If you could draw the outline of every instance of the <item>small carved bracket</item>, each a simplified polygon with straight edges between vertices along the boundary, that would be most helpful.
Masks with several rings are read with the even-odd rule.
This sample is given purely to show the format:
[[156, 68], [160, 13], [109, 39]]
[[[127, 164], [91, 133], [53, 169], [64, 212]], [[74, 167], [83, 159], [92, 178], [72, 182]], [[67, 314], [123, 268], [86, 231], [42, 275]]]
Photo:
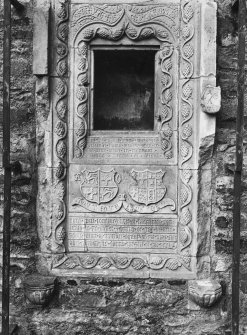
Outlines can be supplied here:
[[55, 277], [47, 276], [43, 276], [38, 274], [34, 274], [26, 277], [23, 284], [24, 289], [24, 293], [28, 303], [34, 307], [32, 308], [37, 307], [37, 308], [46, 306], [50, 301], [54, 293], [55, 286], [56, 282], [56, 278]]
[[221, 105], [221, 88], [219, 87], [215, 87], [210, 85], [206, 86], [206, 87], [202, 96], [201, 102], [202, 110], [206, 113], [211, 114], [215, 114], [220, 111]]
[[188, 287], [190, 301], [191, 300], [201, 307], [208, 308], [212, 306], [221, 298], [222, 294], [222, 288], [220, 284], [216, 281], [211, 279], [208, 279], [204, 280], [194, 280], [189, 283], [189, 289]]

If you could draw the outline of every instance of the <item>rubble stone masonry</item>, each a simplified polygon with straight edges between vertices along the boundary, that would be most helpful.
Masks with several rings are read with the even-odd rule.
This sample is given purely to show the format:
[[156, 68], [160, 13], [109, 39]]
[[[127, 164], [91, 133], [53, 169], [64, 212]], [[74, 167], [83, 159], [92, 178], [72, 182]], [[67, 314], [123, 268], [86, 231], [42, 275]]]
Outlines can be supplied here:
[[[231, 290], [233, 183], [235, 140], [235, 128], [237, 101], [237, 56], [238, 34], [237, 13], [232, 10], [230, 0], [217, 0], [218, 7], [217, 48], [217, 84], [222, 90], [222, 107], [217, 116], [217, 127], [212, 161], [206, 142], [205, 149], [201, 148], [204, 161], [212, 166], [212, 178], [206, 183], [211, 183], [212, 197], [201, 197], [202, 201], [198, 206], [201, 213], [208, 208], [212, 208], [211, 225], [210, 230], [200, 231], [204, 241], [199, 261], [203, 275], [208, 272], [210, 276], [221, 284], [223, 293], [221, 299], [210, 308], [201, 307], [188, 300], [188, 280], [136, 279], [115, 279], [67, 277], [60, 277], [52, 300], [48, 306], [38, 309], [31, 306], [26, 302], [23, 291], [23, 282], [26, 275], [46, 269], [36, 269], [40, 241], [36, 222], [37, 171], [36, 150], [42, 138], [42, 134], [36, 134], [36, 117], [47, 119], [49, 112], [46, 108], [49, 97], [48, 92], [39, 85], [39, 90], [35, 92], [35, 77], [32, 72], [33, 15], [35, 0], [24, 0], [25, 11], [19, 15], [12, 7], [11, 112], [11, 160], [15, 162], [12, 181], [11, 250], [11, 298], [10, 313], [11, 325], [16, 326], [13, 334], [28, 335], [115, 335], [119, 334], [132, 335], [176, 335], [216, 335], [231, 334]], [[247, 335], [247, 145], [246, 129], [245, 131], [243, 179], [242, 186], [241, 265], [240, 272], [240, 335]], [[3, 5], [1, 0], [0, 5], [0, 87], [2, 93], [2, 71]], [[1, 201], [0, 218], [0, 231], [3, 226], [3, 174], [1, 170], [0, 197]], [[0, 93], [0, 111], [2, 108], [2, 97]]]

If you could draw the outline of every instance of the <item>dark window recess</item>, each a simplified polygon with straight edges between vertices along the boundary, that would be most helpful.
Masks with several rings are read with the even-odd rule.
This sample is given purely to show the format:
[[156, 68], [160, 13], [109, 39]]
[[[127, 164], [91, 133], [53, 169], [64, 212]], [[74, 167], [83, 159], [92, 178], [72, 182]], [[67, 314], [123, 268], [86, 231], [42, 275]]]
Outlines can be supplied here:
[[93, 116], [94, 130], [154, 130], [154, 83], [155, 61], [155, 50], [94, 50], [94, 62], [95, 66], [94, 71], [94, 111]]

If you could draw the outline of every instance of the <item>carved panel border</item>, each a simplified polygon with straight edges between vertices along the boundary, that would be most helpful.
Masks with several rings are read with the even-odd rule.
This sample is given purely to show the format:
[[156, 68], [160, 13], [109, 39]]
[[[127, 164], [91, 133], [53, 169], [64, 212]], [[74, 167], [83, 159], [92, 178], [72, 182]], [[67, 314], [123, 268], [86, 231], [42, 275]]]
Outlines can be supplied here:
[[[73, 47], [77, 49], [77, 54], [79, 58], [78, 64], [77, 87], [76, 97], [78, 101], [76, 108], [76, 114], [78, 118], [79, 125], [75, 131], [75, 158], [82, 158], [87, 144], [88, 122], [88, 110], [89, 94], [87, 86], [89, 75], [89, 66], [88, 57], [89, 45], [92, 40], [98, 37], [105, 40], [117, 41], [126, 35], [130, 41], [140, 41], [155, 38], [160, 41], [160, 65], [162, 73], [161, 81], [163, 86], [160, 99], [161, 103], [159, 110], [161, 147], [164, 153], [164, 158], [169, 159], [173, 157], [172, 148], [172, 139], [173, 131], [169, 123], [173, 115], [173, 111], [171, 106], [172, 94], [170, 89], [173, 83], [173, 79], [170, 72], [172, 68], [172, 59], [174, 48], [174, 42], [178, 36], [178, 28], [174, 22], [170, 26], [165, 24], [163, 19], [168, 17], [168, 13], [175, 20], [176, 14], [178, 17], [178, 6], [176, 5], [111, 5], [85, 5], [73, 13], [72, 18], [72, 27], [74, 27], [74, 34]], [[87, 16], [90, 15], [90, 21]]]
[[181, 26], [181, 62], [180, 75], [182, 79], [183, 77], [181, 91], [181, 102], [180, 106], [181, 110], [180, 121], [180, 130], [179, 134], [180, 138], [180, 182], [179, 187], [180, 197], [179, 201], [180, 205], [179, 222], [179, 238], [181, 255], [187, 256], [191, 255], [190, 249], [193, 237], [192, 226], [193, 228], [193, 212], [190, 207], [193, 199], [193, 192], [190, 183], [192, 183], [195, 176], [193, 170], [189, 169], [187, 163], [193, 156], [194, 144], [192, 139], [193, 131], [193, 91], [194, 85], [191, 80], [194, 73], [193, 57], [194, 53], [193, 41], [195, 28], [192, 22], [194, 15], [194, 10], [192, 4], [194, 0], [183, 0], [181, 4], [181, 13], [182, 17]]
[[[172, 105], [172, 92], [171, 88], [174, 82], [171, 59], [180, 44], [180, 78], [179, 143], [178, 183], [179, 213], [178, 230], [179, 246], [177, 255], [152, 255], [148, 257], [139, 255], [94, 253], [86, 254], [72, 253], [66, 254], [64, 241], [65, 237], [67, 177], [68, 161], [67, 155], [68, 125], [68, 53], [69, 49], [68, 32], [70, 0], [58, 0], [55, 5], [57, 25], [56, 29], [57, 45], [56, 54], [57, 58], [56, 75], [53, 81], [54, 85], [53, 112], [53, 129], [54, 150], [53, 161], [55, 166], [53, 183], [54, 187], [53, 222], [53, 227], [51, 239], [51, 258], [47, 257], [50, 268], [55, 273], [69, 274], [72, 268], [76, 273], [85, 275], [86, 270], [93, 269], [102, 273], [107, 269], [124, 270], [133, 269], [140, 273], [145, 269], [154, 270], [167, 269], [178, 274], [181, 268], [186, 269], [186, 274], [192, 277], [195, 275], [193, 259], [194, 255], [193, 243], [196, 237], [194, 229], [196, 217], [193, 206], [197, 201], [196, 186], [197, 154], [197, 147], [194, 126], [198, 119], [193, 110], [199, 89], [194, 77], [195, 60], [194, 56], [196, 39], [203, 38], [196, 33], [194, 25], [195, 17], [194, 11], [196, 0], [182, 0], [176, 3], [177, 13], [180, 17], [178, 26], [174, 25], [171, 20], [167, 26], [162, 26], [162, 15], [165, 15], [162, 7], [169, 7], [167, 4], [147, 5], [146, 10], [140, 5], [92, 5], [80, 4], [80, 14], [76, 9], [71, 16], [71, 22], [73, 34], [69, 34], [71, 48], [75, 51], [77, 59], [76, 64], [78, 71], [75, 82], [76, 90], [76, 108], [74, 112], [78, 122], [75, 132], [75, 157], [79, 158], [83, 156], [87, 143], [88, 128], [89, 92], [88, 86], [89, 76], [89, 44], [95, 37], [111, 41], [118, 41], [124, 36], [133, 41], [140, 41], [156, 37], [160, 42], [160, 49], [159, 53], [161, 74], [161, 97], [158, 111], [161, 123], [159, 134], [161, 139], [161, 145], [166, 159], [172, 158], [172, 142], [173, 130], [171, 124], [173, 114]], [[148, 22], [141, 22], [133, 18], [133, 12], [138, 17], [142, 15]], [[149, 15], [154, 8], [154, 17]], [[172, 13], [171, 6], [167, 13]], [[156, 16], [160, 11], [164, 14]], [[110, 16], [110, 22], [106, 22]]]
[[[110, 7], [110, 13], [118, 14], [116, 21], [112, 23], [113, 27], [108, 23], [104, 22], [99, 22], [95, 24], [91, 16], [91, 22], [81, 20], [78, 28], [75, 20], [71, 23], [75, 30], [75, 37], [74, 41], [77, 41], [74, 47], [79, 58], [77, 64], [78, 68], [76, 97], [77, 101], [76, 112], [80, 126], [75, 130], [76, 143], [75, 158], [81, 158], [87, 143], [87, 132], [88, 128], [87, 119], [89, 96], [87, 84], [89, 75], [89, 63], [88, 59], [89, 45], [92, 40], [97, 37], [108, 40], [115, 41], [119, 40], [125, 35], [131, 40], [138, 41], [155, 37], [160, 41], [160, 49], [159, 56], [160, 60], [161, 78], [161, 92], [159, 110], [159, 115], [161, 124], [159, 133], [161, 140], [161, 145], [166, 159], [172, 158], [172, 144], [171, 140], [173, 131], [169, 123], [173, 116], [173, 112], [171, 104], [172, 98], [172, 93], [170, 89], [173, 84], [173, 78], [171, 74], [172, 64], [171, 58], [176, 47], [174, 40], [179, 36], [179, 32], [176, 28], [171, 34], [171, 29], [163, 25], [161, 21], [152, 23], [148, 22], [139, 26], [135, 26], [129, 16], [128, 9], [134, 7], [135, 12], [143, 12], [154, 9], [168, 7], [159, 5], [141, 6], [118, 5], [104, 6], [96, 5], [98, 6], [87, 6], [74, 12], [73, 17], [81, 17], [89, 11], [93, 15], [98, 10], [104, 15], [106, 9]], [[144, 268], [155, 270], [159, 270], [165, 268], [174, 271], [181, 267], [191, 271], [190, 259], [188, 252], [184, 251], [182, 255], [168, 255], [164, 257], [160, 255], [152, 256], [148, 259], [141, 257], [113, 255], [109, 256], [104, 256], [94, 253], [89, 255], [77, 254], [72, 254], [55, 256], [52, 263], [52, 268], [69, 269], [74, 269], [78, 268], [87, 269], [91, 269], [97, 267], [101, 269], [115, 268], [119, 270], [130, 268], [137, 270], [141, 270]], [[180, 220], [180, 234], [181, 252], [190, 245], [192, 237], [190, 229], [187, 226], [190, 221], [186, 216], [185, 209]], [[185, 208], [189, 203], [192, 197], [192, 192], [190, 186], [186, 184], [192, 178], [185, 173], [183, 177], [183, 197], [186, 198], [181, 208]], [[187, 60], [186, 55], [183, 55], [183, 59]], [[182, 4], [182, 10], [187, 8]], [[188, 37], [184, 44], [187, 44]], [[188, 60], [189, 64], [193, 63]]]
[[57, 56], [55, 85], [54, 112], [54, 139], [55, 153], [54, 162], [56, 165], [54, 172], [54, 193], [55, 197], [53, 205], [53, 235], [51, 248], [53, 252], [65, 252], [65, 247], [64, 242], [66, 234], [65, 228], [64, 226], [67, 213], [66, 212], [66, 198], [67, 176], [67, 139], [68, 127], [67, 123], [68, 113], [68, 84], [67, 80], [68, 74], [68, 30], [69, 8], [69, 0], [59, 0], [56, 9], [56, 16], [57, 22], [56, 29], [57, 45], [56, 52]]

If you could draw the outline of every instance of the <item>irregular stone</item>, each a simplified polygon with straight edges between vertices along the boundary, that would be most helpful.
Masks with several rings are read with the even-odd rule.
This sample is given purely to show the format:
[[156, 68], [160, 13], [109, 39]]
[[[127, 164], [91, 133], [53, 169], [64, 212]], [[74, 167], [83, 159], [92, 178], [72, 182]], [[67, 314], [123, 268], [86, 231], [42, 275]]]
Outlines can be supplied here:
[[217, 217], [216, 222], [215, 222], [217, 227], [221, 229], [225, 229], [228, 228], [229, 224], [229, 222], [227, 218], [223, 216], [219, 216], [221, 217]]
[[220, 176], [216, 178], [216, 190], [221, 193], [225, 193], [231, 191], [232, 193], [233, 187], [233, 176]]
[[165, 306], [169, 307], [173, 306], [178, 302], [184, 298], [180, 292], [173, 290], [166, 289], [160, 290], [155, 289], [157, 290], [138, 290], [135, 297], [136, 301], [136, 303], [144, 305], [145, 305]]

